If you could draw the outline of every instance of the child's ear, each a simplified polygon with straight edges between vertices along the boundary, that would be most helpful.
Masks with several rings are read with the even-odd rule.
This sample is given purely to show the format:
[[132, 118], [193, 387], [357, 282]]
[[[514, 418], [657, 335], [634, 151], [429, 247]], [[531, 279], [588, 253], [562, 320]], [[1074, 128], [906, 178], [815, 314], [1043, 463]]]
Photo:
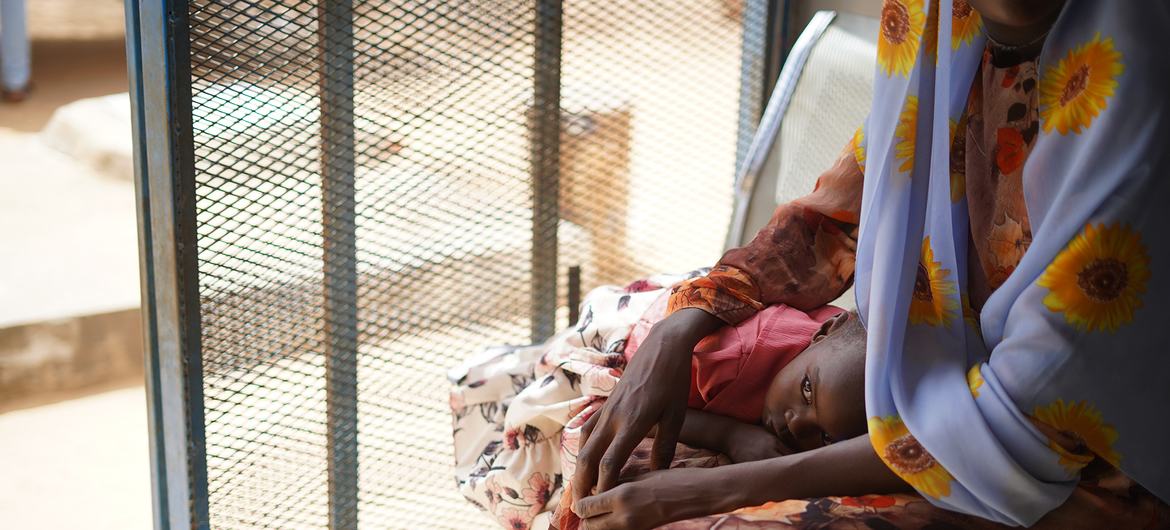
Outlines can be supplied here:
[[835, 323], [840, 315], [840, 314], [834, 316], [822, 323], [820, 327], [814, 335], [811, 343], [815, 343], [826, 337], [833, 328]]

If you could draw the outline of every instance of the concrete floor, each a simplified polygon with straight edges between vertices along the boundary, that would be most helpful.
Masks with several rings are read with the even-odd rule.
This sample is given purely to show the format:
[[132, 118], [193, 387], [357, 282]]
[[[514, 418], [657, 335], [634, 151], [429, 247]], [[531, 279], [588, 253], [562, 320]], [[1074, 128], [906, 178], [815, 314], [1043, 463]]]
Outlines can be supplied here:
[[144, 388], [137, 386], [92, 395], [59, 403], [0, 414], [0, 527], [11, 529], [55, 529], [132, 530], [152, 528], [147, 427]]
[[[5, 325], [72, 313], [138, 305], [136, 233], [132, 183], [88, 172], [37, 138], [56, 109], [73, 101], [127, 91], [121, 0], [28, 0], [29, 28], [32, 39], [32, 90], [29, 99], [18, 104], [0, 104], [0, 248], [6, 249], [0, 262], [0, 319]], [[20, 403], [21, 409], [0, 414], [0, 529], [106, 529], [131, 530], [151, 528], [150, 475], [144, 389], [139, 382], [122, 380], [81, 392], [40, 396], [37, 401]]]

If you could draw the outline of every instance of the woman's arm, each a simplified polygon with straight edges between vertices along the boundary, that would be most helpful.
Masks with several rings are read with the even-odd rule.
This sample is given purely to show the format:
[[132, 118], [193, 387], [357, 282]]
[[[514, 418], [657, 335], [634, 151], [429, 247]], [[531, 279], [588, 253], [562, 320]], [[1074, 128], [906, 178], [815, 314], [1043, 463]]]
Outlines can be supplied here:
[[594, 484], [601, 492], [616, 485], [622, 468], [635, 447], [653, 428], [657, 428], [651, 458], [653, 469], [667, 469], [673, 457], [676, 443], [685, 420], [691, 370], [691, 358], [695, 345], [704, 337], [724, 325], [718, 318], [696, 308], [675, 312], [654, 326], [623, 373], [619, 383], [602, 408], [582, 428], [577, 468], [572, 479], [574, 496], [580, 498], [580, 491], [591, 492]]
[[810, 451], [761, 461], [711, 468], [677, 469], [650, 473], [603, 493], [581, 499], [572, 508], [583, 520], [586, 529], [650, 528], [674, 521], [731, 511], [742, 507], [759, 505], [771, 501], [834, 495], [855, 495], [912, 491], [909, 486], [889, 470], [874, 451], [867, 436], [861, 436]]
[[798, 498], [904, 492], [914, 491], [909, 485], [890, 470], [875, 452], [867, 434], [813, 450], [747, 465], [734, 465], [711, 469], [749, 484], [758, 484], [756, 488], [739, 488], [736, 508], [761, 504], [765, 502]]

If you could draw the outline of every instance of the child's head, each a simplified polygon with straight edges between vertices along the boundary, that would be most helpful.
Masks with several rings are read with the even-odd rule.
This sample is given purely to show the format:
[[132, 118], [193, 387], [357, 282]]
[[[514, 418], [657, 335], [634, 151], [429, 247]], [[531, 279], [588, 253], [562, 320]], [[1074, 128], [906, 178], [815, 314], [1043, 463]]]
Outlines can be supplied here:
[[773, 380], [766, 393], [762, 419], [763, 424], [793, 450], [804, 451], [866, 433], [864, 398], [864, 375], [866, 334], [855, 311], [846, 311], [825, 322], [806, 349], [782, 369]]

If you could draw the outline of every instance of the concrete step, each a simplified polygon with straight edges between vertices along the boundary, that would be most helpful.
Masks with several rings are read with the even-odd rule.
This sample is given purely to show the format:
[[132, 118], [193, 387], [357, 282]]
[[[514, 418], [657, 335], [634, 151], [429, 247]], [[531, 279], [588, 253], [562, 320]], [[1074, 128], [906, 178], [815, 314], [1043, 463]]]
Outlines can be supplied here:
[[[66, 392], [142, 375], [142, 333], [139, 309], [138, 248], [126, 93], [83, 100], [60, 107], [39, 135], [0, 130], [0, 159], [8, 161], [0, 178], [0, 246], [12, 253], [0, 262], [0, 411], [36, 400], [37, 395]], [[467, 320], [480, 317], [475, 307], [494, 307], [511, 314], [528, 310], [528, 293], [493, 281], [521, 274], [529, 264], [531, 249], [528, 204], [523, 196], [495, 210], [484, 211], [482, 193], [497, 193], [490, 184], [437, 171], [405, 158], [359, 171], [359, 203], [379, 202], [386, 213], [376, 230], [363, 230], [358, 284], [380, 288], [362, 301], [363, 318], [378, 320], [384, 327], [403, 319], [430, 318], [416, 313], [415, 307], [454, 307], [475, 299], [479, 305], [465, 307]], [[246, 320], [258, 344], [278, 344], [290, 337], [319, 327], [317, 309], [322, 301], [320, 256], [284, 253], [284, 262], [253, 258], [229, 261], [230, 275], [212, 274], [203, 281], [205, 324], [213, 335], [219, 325], [235, 326]], [[228, 243], [213, 237], [202, 242], [213, 270], [229, 249], [270, 250], [297, 246], [284, 226], [268, 223], [281, 217], [278, 204], [273, 211], [239, 213], [232, 221], [257, 224]], [[582, 266], [584, 286], [595, 285], [598, 266], [593, 255], [594, 232], [563, 219], [559, 227], [560, 267]], [[267, 99], [258, 96], [211, 123], [264, 120], [266, 130], [278, 130], [294, 105], [279, 105], [285, 115], [265, 106]], [[260, 172], [227, 176], [226, 189], [269, 177]], [[362, 190], [404, 189], [393, 198], [363, 195]], [[209, 366], [250, 360], [208, 358]], [[453, 220], [451, 207], [467, 214]], [[296, 353], [269, 350], [256, 355]]]
[[106, 96], [83, 99], [58, 107], [40, 134], [41, 140], [47, 145], [70, 157], [76, 163], [101, 176], [125, 182], [133, 182], [134, 175], [132, 137], [129, 96], [126, 92]]
[[0, 129], [0, 160], [5, 160], [0, 176], [0, 262], [0, 411], [39, 395], [72, 391], [142, 374], [142, 338], [139, 314], [139, 293], [136, 220], [133, 185], [130, 181], [110, 179], [47, 145], [42, 136]]

